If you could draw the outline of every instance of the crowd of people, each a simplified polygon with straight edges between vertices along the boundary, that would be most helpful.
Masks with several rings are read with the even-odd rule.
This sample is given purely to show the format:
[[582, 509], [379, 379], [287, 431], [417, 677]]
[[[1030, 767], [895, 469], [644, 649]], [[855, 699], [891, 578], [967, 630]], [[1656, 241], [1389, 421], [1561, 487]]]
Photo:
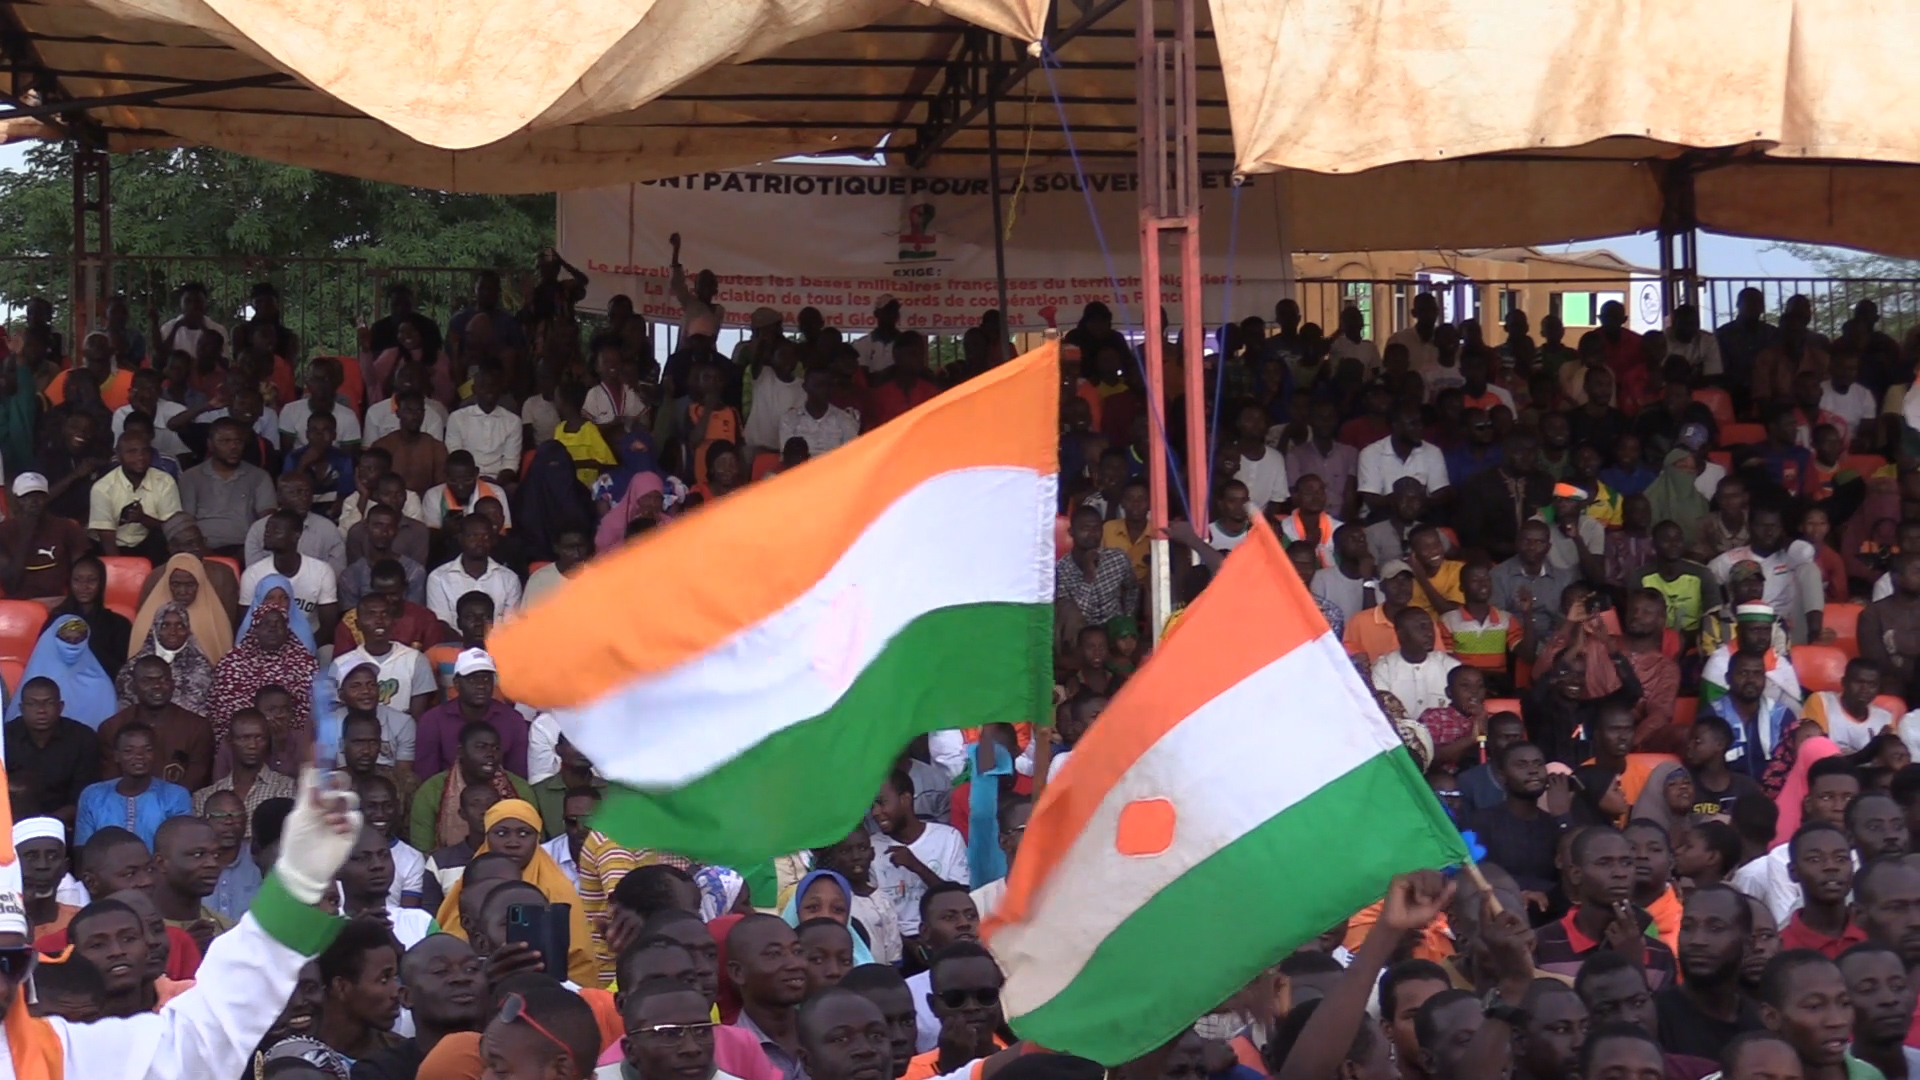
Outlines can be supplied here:
[[[1098, 1077], [1100, 1067], [1020, 1042], [1003, 1022], [1000, 967], [979, 940], [1030, 818], [1037, 774], [1054, 776], [1151, 648], [1148, 427], [1184, 410], [1146, 397], [1134, 346], [1096, 303], [1063, 339], [1054, 722], [932, 732], [904, 748], [863, 821], [832, 845], [738, 868], [618, 844], [591, 824], [607, 783], [546, 715], [503, 697], [486, 644], [491, 628], [629, 538], [842, 444], [1014, 355], [992, 312], [944, 364], [883, 296], [870, 333], [848, 340], [809, 308], [790, 336], [778, 311], [757, 309], [732, 356], [719, 349], [718, 279], [679, 268], [680, 343], [663, 365], [626, 297], [581, 349], [582, 273], [546, 251], [525, 306], [509, 311], [492, 274], [442, 328], [400, 287], [354, 357], [306, 355], [263, 284], [233, 331], [210, 319], [206, 290], [184, 285], [177, 317], [136, 332], [123, 302], [71, 357], [41, 302], [0, 365], [0, 460], [10, 481], [0, 533], [0, 593], [47, 613], [6, 703], [5, 758], [36, 967], [33, 1010], [77, 1022], [160, 1011], [194, 987], [202, 956], [247, 913], [278, 857], [319, 690], [338, 700], [340, 780], [358, 795], [366, 824], [321, 904], [352, 921], [307, 969], [249, 1066], [258, 1077], [849, 1080]], [[1190, 601], [1262, 513], [1443, 804], [1484, 851], [1478, 879], [1420, 874], [1267, 971], [1160, 1051], [1112, 1070], [1133, 1078], [1478, 1080], [1512, 1071], [1540, 1080], [1906, 1077], [1920, 957], [1920, 864], [1906, 861], [1920, 800], [1920, 719], [1920, 494], [1903, 402], [1920, 349], [1880, 334], [1870, 305], [1828, 341], [1799, 297], [1771, 324], [1754, 296], [1716, 333], [1683, 306], [1665, 333], [1633, 334], [1617, 304], [1571, 349], [1557, 320], [1508, 313], [1499, 345], [1418, 297], [1411, 325], [1376, 348], [1357, 309], [1328, 338], [1291, 303], [1223, 330], [1206, 359], [1218, 417], [1210, 507], [1170, 526], [1178, 601]], [[106, 561], [147, 568], [137, 597], [110, 598]]]

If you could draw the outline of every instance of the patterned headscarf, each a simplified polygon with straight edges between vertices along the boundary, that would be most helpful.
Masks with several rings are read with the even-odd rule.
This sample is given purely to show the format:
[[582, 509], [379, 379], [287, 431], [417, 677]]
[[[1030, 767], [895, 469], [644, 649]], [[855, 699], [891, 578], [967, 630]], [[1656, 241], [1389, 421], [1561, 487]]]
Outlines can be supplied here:
[[233, 713], [253, 706], [255, 696], [263, 688], [274, 684], [287, 690], [293, 701], [292, 733], [303, 733], [308, 729], [313, 681], [318, 671], [317, 662], [288, 629], [280, 648], [269, 652], [263, 644], [261, 623], [276, 620], [284, 623], [289, 620], [289, 598], [276, 594], [264, 598], [250, 609], [245, 631], [238, 645], [215, 667], [213, 682], [208, 697], [208, 715], [218, 744], [224, 742]]

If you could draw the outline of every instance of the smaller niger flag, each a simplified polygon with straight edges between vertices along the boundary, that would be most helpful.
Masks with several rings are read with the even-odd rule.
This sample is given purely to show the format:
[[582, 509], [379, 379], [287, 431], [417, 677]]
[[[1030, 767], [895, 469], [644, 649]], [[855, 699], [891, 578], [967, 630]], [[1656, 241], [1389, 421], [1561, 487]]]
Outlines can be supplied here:
[[1008, 976], [1003, 998], [1007, 1017], [1017, 1034], [1051, 1048], [1117, 1066], [1163, 1044], [1305, 941], [1383, 896], [1393, 874], [1459, 863], [1467, 855], [1459, 835], [1332, 633], [1267, 525], [1256, 514], [1251, 533], [1184, 617], [1182, 627], [1124, 687], [1047, 787], [1028, 825], [1004, 895], [986, 928], [988, 943]]

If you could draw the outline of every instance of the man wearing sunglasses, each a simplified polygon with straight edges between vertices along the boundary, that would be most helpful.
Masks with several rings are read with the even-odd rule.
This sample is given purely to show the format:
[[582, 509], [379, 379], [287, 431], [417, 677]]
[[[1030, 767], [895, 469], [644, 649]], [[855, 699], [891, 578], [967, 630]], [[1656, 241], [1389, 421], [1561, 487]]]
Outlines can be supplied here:
[[[622, 1040], [623, 1060], [601, 1067], [595, 1074], [596, 1080], [737, 1080], [715, 1066], [716, 1025], [709, 1013], [710, 1004], [686, 979], [663, 976], [646, 979], [621, 995], [621, 1011], [626, 1034]], [[682, 956], [690, 973], [691, 959]]]
[[930, 966], [931, 990], [928, 1001], [941, 1027], [938, 1047], [914, 1057], [903, 1080], [927, 1080], [963, 1069], [973, 1060], [984, 1058], [1007, 1046], [1000, 1034], [1004, 1024], [1000, 992], [1005, 977], [989, 952], [975, 941], [958, 941], [939, 951]]
[[[5, 1013], [12, 1075], [59, 1075], [90, 1080], [193, 1080], [241, 1075], [253, 1050], [292, 993], [306, 959], [322, 950], [344, 924], [314, 907], [332, 881], [361, 822], [351, 794], [321, 790], [311, 770], [302, 780], [301, 799], [287, 822], [283, 854], [240, 924], [213, 944], [204, 961], [198, 986], [174, 999], [164, 1010], [76, 1025], [59, 1018], [30, 1018], [22, 988], [34, 965], [17, 868], [0, 869], [0, 1013]], [[119, 902], [90, 918], [84, 909], [70, 926], [78, 940], [109, 921], [114, 940], [106, 953], [124, 953], [130, 958], [106, 964], [125, 975], [145, 975], [145, 962], [129, 959], [147, 944], [138, 919]]]

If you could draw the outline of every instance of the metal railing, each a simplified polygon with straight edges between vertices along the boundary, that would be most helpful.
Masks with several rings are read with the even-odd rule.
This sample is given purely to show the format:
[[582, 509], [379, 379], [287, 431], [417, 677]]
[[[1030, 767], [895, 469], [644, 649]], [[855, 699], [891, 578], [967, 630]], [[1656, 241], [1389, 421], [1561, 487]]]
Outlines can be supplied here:
[[[299, 337], [306, 355], [357, 353], [357, 327], [387, 314], [386, 287], [401, 282], [412, 288], [416, 309], [445, 325], [452, 314], [471, 300], [478, 267], [379, 266], [362, 259], [283, 258], [279, 259], [196, 256], [117, 256], [111, 265], [110, 293], [127, 297], [133, 329], [145, 332], [150, 307], [162, 324], [178, 312], [174, 290], [190, 280], [205, 285], [209, 292], [208, 316], [232, 330], [252, 318], [251, 292], [257, 283], [269, 282], [277, 289], [283, 322]], [[42, 296], [55, 306], [55, 325], [64, 329], [73, 325], [67, 296], [70, 285], [70, 262], [66, 256], [0, 256], [0, 327], [12, 327], [23, 320], [27, 299]], [[524, 284], [508, 272], [503, 275], [503, 303], [516, 307]]]

